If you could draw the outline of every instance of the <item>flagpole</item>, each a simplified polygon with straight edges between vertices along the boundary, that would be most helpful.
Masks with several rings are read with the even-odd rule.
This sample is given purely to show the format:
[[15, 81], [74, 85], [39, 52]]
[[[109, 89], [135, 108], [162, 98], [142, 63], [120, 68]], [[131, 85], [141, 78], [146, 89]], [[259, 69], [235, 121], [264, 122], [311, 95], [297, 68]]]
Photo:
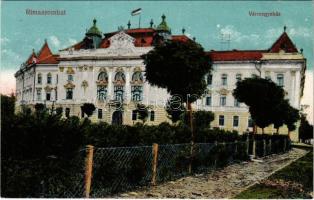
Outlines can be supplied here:
[[141, 16], [141, 12], [139, 15], [139, 27], [140, 29]]

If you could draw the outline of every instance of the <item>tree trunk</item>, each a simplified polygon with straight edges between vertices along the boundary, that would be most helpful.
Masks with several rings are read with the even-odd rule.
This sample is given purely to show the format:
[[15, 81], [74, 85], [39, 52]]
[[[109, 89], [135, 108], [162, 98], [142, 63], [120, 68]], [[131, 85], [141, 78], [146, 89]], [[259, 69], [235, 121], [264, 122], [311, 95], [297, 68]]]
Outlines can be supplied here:
[[276, 134], [279, 135], [279, 128], [280, 127], [276, 128]]
[[189, 112], [189, 120], [191, 132], [191, 142], [194, 142], [194, 132], [193, 121], [193, 117], [192, 106], [190, 102], [188, 102], [187, 108]]
[[189, 118], [191, 133], [191, 141], [190, 158], [189, 169], [188, 169], [190, 174], [191, 172], [192, 174], [192, 165], [194, 153], [193, 154], [194, 148], [194, 135], [193, 122], [193, 118], [192, 107], [191, 102], [188, 102], [187, 105], [187, 109], [189, 113]]
[[291, 131], [288, 130], [288, 137], [291, 141]]

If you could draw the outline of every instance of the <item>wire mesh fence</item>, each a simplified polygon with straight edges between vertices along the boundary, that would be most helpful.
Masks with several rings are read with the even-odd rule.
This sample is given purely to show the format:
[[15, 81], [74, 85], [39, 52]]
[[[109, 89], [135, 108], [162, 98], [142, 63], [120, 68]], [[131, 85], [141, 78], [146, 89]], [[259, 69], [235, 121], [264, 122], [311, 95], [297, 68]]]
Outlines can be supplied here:
[[[247, 155], [252, 154], [255, 145], [255, 152], [257, 157], [261, 157], [276, 153], [285, 152], [291, 148], [289, 140], [256, 140], [255, 142], [249, 140], [224, 143], [198, 143], [194, 144], [191, 152], [191, 144], [175, 144], [159, 145], [156, 153], [152, 146], [119, 147], [111, 148], [94, 148], [92, 156], [92, 169], [90, 197], [98, 198], [109, 197], [121, 192], [132, 190], [145, 186], [151, 186], [154, 180], [155, 175], [157, 184], [170, 180], [174, 180], [192, 173], [201, 173], [221, 167], [225, 166], [231, 163], [249, 159]], [[14, 197], [71, 198], [86, 197], [86, 170], [88, 150], [83, 148], [74, 157], [68, 158], [60, 158], [52, 157], [45, 160], [25, 161], [8, 161], [2, 162], [2, 183], [5, 183], [5, 189], [8, 194], [18, 193], [23, 195]], [[24, 193], [16, 192], [17, 189], [24, 190]], [[157, 171], [154, 171], [154, 164]], [[154, 159], [157, 152], [156, 160]], [[13, 178], [9, 176], [13, 174]]]
[[142, 186], [149, 185], [151, 180], [152, 175], [151, 171], [152, 165], [152, 146], [143, 146], [139, 147], [132, 147], [110, 148], [96, 148], [94, 153], [93, 174], [91, 197], [102, 197], [107, 196], [111, 194], [124, 191]]

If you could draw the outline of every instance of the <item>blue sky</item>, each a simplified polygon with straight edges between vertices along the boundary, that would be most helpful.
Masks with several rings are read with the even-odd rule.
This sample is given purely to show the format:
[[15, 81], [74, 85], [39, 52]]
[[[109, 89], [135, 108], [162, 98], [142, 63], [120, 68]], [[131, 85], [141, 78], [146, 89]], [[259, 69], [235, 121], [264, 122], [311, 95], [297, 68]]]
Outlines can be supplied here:
[[[230, 49], [268, 49], [283, 31], [283, 26], [287, 25], [287, 32], [299, 49], [303, 47], [305, 56], [308, 60], [308, 67], [313, 68], [313, 10], [311, 1], [297, 2], [283, 2], [261, 1], [257, 2], [249, 1], [230, 2], [224, 1], [219, 2], [213, 1], [172, 1], [123, 1], [113, 2], [109, 1], [73, 2], [69, 1], [43, 2], [39, 1], [17, 2], [4, 1], [1, 7], [1, 40], [2, 70], [18, 69], [20, 65], [28, 56], [33, 48], [38, 51], [46, 38], [54, 52], [78, 41], [84, 37], [85, 30], [91, 26], [93, 17], [97, 19], [98, 27], [104, 32], [116, 31], [119, 25], [126, 27], [127, 21], [131, 20], [132, 27], [138, 27], [138, 16], [131, 17], [130, 12], [136, 8], [142, 8], [141, 27], [148, 27], [151, 17], [157, 25], [161, 21], [160, 16], [164, 13], [167, 17], [167, 21], [172, 30], [172, 34], [180, 34], [183, 26], [186, 30], [186, 34], [194, 38], [202, 44], [205, 49], [226, 49], [228, 45], [221, 45], [220, 33], [231, 34]], [[57, 9], [66, 10], [66, 16], [34, 16], [26, 15], [25, 9], [41, 10]], [[279, 17], [255, 17], [249, 16], [249, 11], [264, 12], [278, 11], [282, 15]]]

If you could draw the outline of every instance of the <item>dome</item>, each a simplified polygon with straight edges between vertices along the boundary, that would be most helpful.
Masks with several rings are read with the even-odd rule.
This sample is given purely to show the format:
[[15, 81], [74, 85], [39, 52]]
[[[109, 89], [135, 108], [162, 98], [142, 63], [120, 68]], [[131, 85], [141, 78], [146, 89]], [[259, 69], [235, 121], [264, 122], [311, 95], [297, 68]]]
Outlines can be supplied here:
[[96, 25], [97, 20], [95, 18], [93, 21], [93, 26], [87, 31], [86, 35], [89, 36], [96, 36], [94, 35], [101, 37], [102, 37], [102, 33], [101, 32]]
[[157, 26], [156, 30], [159, 31], [165, 31], [170, 32], [170, 28], [168, 26], [166, 20], [165, 22], [166, 17], [163, 13], [162, 18], [162, 22]]

